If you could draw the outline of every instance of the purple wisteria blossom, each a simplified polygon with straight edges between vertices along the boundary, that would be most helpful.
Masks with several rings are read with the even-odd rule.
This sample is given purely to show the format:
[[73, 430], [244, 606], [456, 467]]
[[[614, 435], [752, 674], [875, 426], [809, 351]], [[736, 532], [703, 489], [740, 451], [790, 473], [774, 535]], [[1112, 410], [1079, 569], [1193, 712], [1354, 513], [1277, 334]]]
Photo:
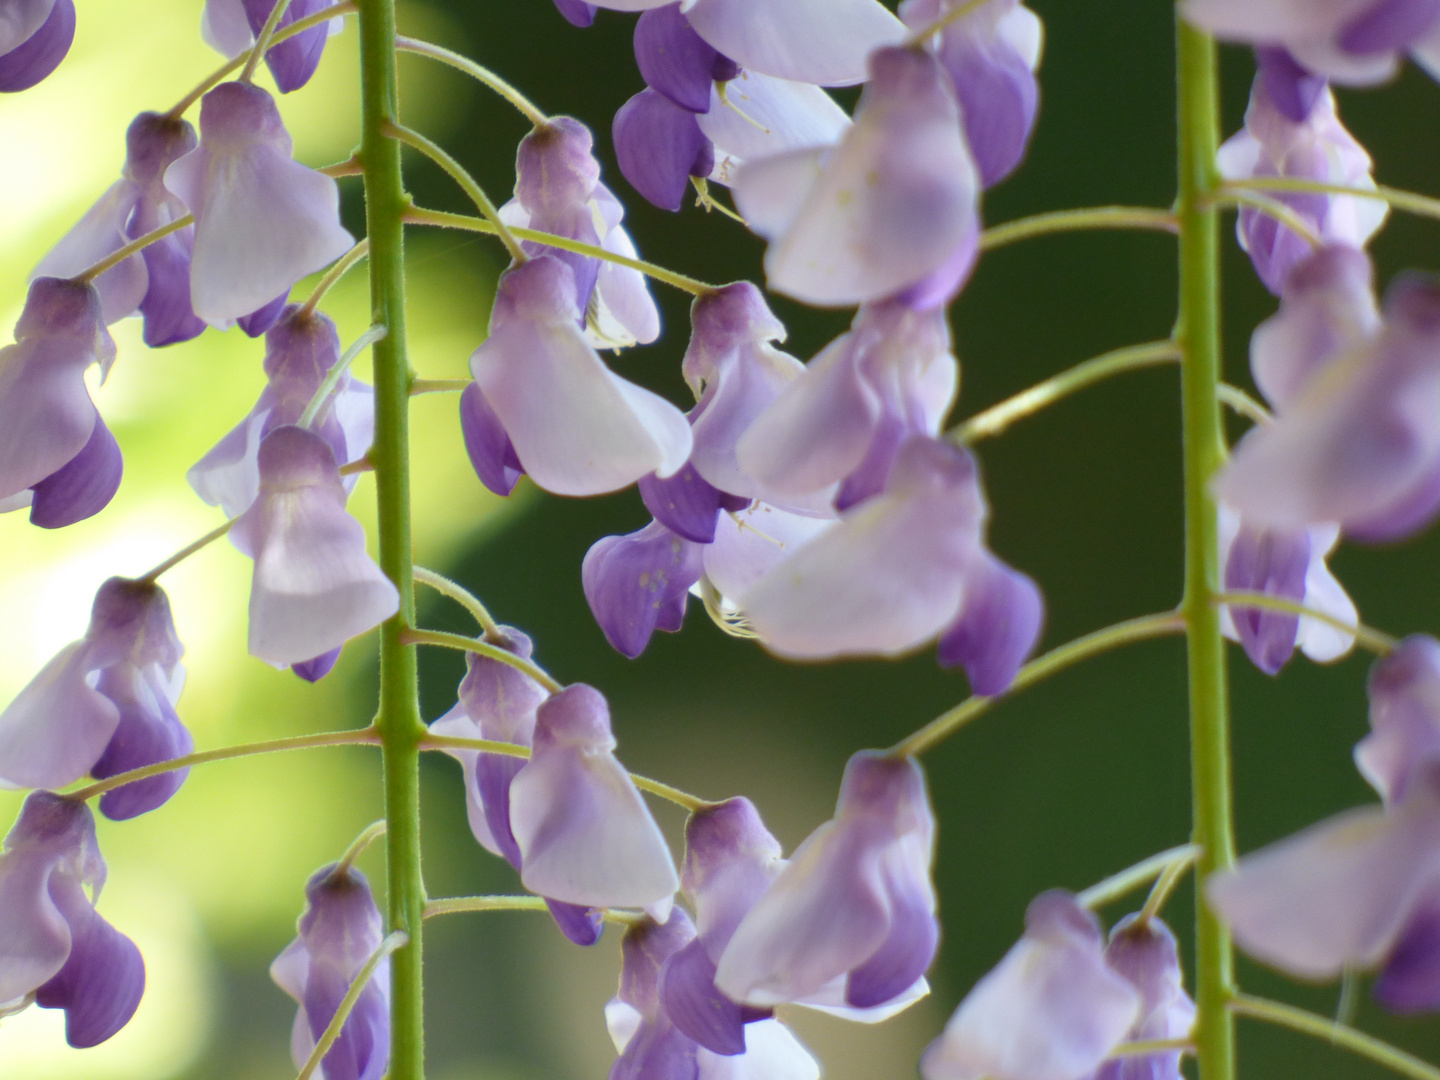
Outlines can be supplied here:
[[594, 688], [578, 683], [547, 699], [536, 711], [532, 756], [514, 775], [510, 789], [510, 825], [521, 856], [521, 879], [526, 888], [540, 895], [583, 907], [642, 907], [658, 918], [668, 915], [678, 880], [668, 848], [637, 789], [613, 754], [615, 744], [606, 699]]
[[293, 161], [291, 140], [270, 93], [250, 84], [228, 81], [205, 95], [200, 106], [200, 144], [165, 170], [165, 186], [187, 206], [196, 219], [191, 276], [191, 302], [196, 316], [222, 329], [249, 314], [269, 308], [299, 280], [339, 258], [355, 243], [339, 222], [339, 194], [335, 180]]
[[54, 71], [66, 55], [73, 41], [76, 19], [73, 0], [0, 0], [0, 93], [19, 92], [33, 87]]
[[[600, 247], [608, 252], [633, 259], [638, 255], [622, 224], [624, 208], [608, 187], [599, 181], [600, 167], [592, 152], [593, 140], [588, 128], [570, 117], [558, 117], [524, 137], [517, 151], [515, 198], [500, 208], [501, 219], [515, 228], [531, 228]], [[573, 299], [589, 343], [598, 348], [616, 348], [655, 341], [660, 331], [659, 315], [643, 275], [633, 268], [527, 240], [521, 247], [531, 256], [546, 254], [568, 265], [574, 274]]]
[[806, 302], [824, 306], [845, 306], [893, 296], [939, 273], [944, 285], [929, 289], [947, 295], [957, 290], [972, 266], [979, 239], [979, 177], [965, 140], [954, 85], [941, 62], [929, 53], [889, 47], [870, 56], [870, 75], [853, 124], [835, 146], [792, 151], [745, 163], [733, 184], [736, 202], [751, 228], [770, 241], [764, 265], [772, 288]]
[[[204, 40], [230, 59], [250, 49], [274, 8], [275, 0], [206, 0], [201, 27]], [[343, 18], [337, 18], [302, 32], [267, 50], [265, 61], [281, 93], [289, 93], [304, 86], [318, 67], [327, 39], [343, 28]], [[275, 28], [281, 30], [298, 20], [320, 12], [331, 5], [331, 0], [291, 0]]]
[[[604, 537], [590, 548], [582, 563], [582, 584], [588, 605], [610, 644], [623, 655], [634, 659], [644, 650], [655, 631], [678, 632], [683, 622], [689, 591], [702, 575], [703, 545], [680, 535], [657, 520], [633, 534]], [[713, 525], [719, 504], [712, 504], [711, 520]], [[696, 476], [694, 485], [710, 487]]]
[[320, 434], [291, 425], [274, 428], [260, 443], [258, 454], [258, 496], [231, 530], [235, 544], [255, 562], [249, 606], [249, 652], [279, 668], [322, 658], [352, 637], [368, 631], [399, 610], [399, 592], [367, 553], [364, 528], [344, 510], [347, 496], [332, 447]]
[[[550, 694], [528, 675], [503, 662], [472, 653], [467, 655], [467, 672], [458, 689], [457, 706], [430, 726], [436, 735], [499, 741], [527, 747], [533, 746], [536, 712]], [[483, 847], [505, 859], [519, 871], [522, 867], [522, 856], [512, 828], [510, 798], [512, 781], [524, 763], [522, 758], [463, 749], [445, 750], [461, 764], [465, 775], [467, 815], [473, 835]], [[598, 942], [603, 926], [600, 910], [548, 899], [548, 905], [563, 933], [577, 944], [588, 945]], [[528, 636], [512, 628], [503, 626], [490, 642], [527, 660], [533, 647]]]
[[853, 756], [847, 766], [834, 818], [813, 833], [740, 921], [718, 959], [714, 985], [734, 1002], [762, 1007], [800, 1000], [867, 1009], [911, 996], [932, 961], [940, 936], [930, 875], [934, 825], [922, 772], [915, 762], [866, 751]]
[[[966, 137], [984, 187], [990, 187], [1012, 174], [1024, 157], [1034, 125], [1040, 99], [1036, 73], [1043, 44], [1043, 27], [1037, 16], [1017, 0], [989, 0], [946, 25], [933, 45], [954, 83], [961, 107]], [[919, 31], [953, 9], [964, 0], [904, 0], [898, 14], [913, 33]]]
[[[1221, 147], [1216, 161], [1223, 177], [1228, 180], [1280, 177], [1374, 190], [1371, 157], [1338, 120], [1333, 93], [1323, 88], [1302, 117], [1291, 114], [1271, 96], [1272, 82], [1263, 68], [1254, 83], [1243, 129]], [[1282, 193], [1275, 196], [1314, 229], [1324, 243], [1362, 248], [1388, 217], [1389, 206], [1382, 200], [1321, 193]], [[1280, 296], [1291, 268], [1311, 253], [1310, 242], [1261, 210], [1241, 207], [1236, 232], [1264, 285]]]
[[792, 150], [831, 146], [839, 142], [852, 123], [847, 115], [825, 91], [811, 84], [772, 77], [753, 71], [744, 71], [722, 86], [718, 83], [711, 88], [708, 109], [696, 116], [696, 124], [713, 146], [714, 167], [709, 179], [730, 185], [738, 168], [747, 160], [756, 160]]
[[[567, 263], [547, 254], [512, 267], [499, 280], [488, 337], [470, 359], [476, 388], [461, 397], [467, 449], [482, 481], [510, 482], [523, 469], [540, 487], [561, 495], [591, 495], [620, 489], [653, 472], [669, 477], [683, 467], [693, 444], [685, 416], [662, 398], [610, 372], [579, 328], [574, 270]], [[491, 487], [506, 495], [509, 487]]]
[[1440, 80], [1440, 8], [1428, 0], [1341, 0], [1320, 4], [1291, 3], [1286, 0], [1187, 0], [1182, 9], [1187, 19], [1221, 38], [1286, 49], [1303, 68], [1340, 83], [1365, 86], [1393, 77], [1404, 53], [1408, 53], [1435, 77]]
[[556, 8], [564, 18], [574, 26], [584, 28], [592, 25], [597, 9], [595, 4], [588, 3], [584, 0], [554, 0]]
[[[252, 504], [259, 490], [258, 456], [261, 439], [276, 427], [297, 423], [341, 353], [338, 331], [330, 317], [318, 312], [306, 313], [300, 305], [291, 305], [266, 335], [265, 373], [269, 382], [246, 417], [187, 472], [187, 480], [205, 502], [221, 507], [229, 518], [237, 516]], [[373, 389], [345, 372], [314, 420], [313, 428], [328, 444], [341, 466], [361, 459], [371, 447], [374, 425]], [[356, 474], [343, 479], [347, 494], [359, 479]]]
[[0, 1017], [32, 1005], [65, 1010], [67, 1043], [83, 1049], [105, 1042], [129, 1022], [140, 1002], [146, 980], [143, 960], [134, 943], [107, 923], [94, 909], [107, 873], [97, 844], [93, 817], [86, 805], [40, 790], [27, 797], [18, 821], [6, 838], [0, 858]]
[[49, 277], [33, 281], [15, 331], [15, 344], [0, 349], [0, 513], [29, 506], [31, 523], [47, 528], [59, 528], [89, 518], [107, 506], [119, 487], [123, 465], [119, 446], [96, 410], [83, 378], [91, 364], [100, 364], [103, 376], [115, 357], [115, 346], [103, 322], [100, 297], [95, 287]]
[[[98, 779], [183, 756], [193, 750], [193, 740], [174, 712], [186, 675], [180, 661], [184, 650], [176, 634], [166, 593], [151, 582], [111, 578], [97, 592], [86, 637], [63, 648], [0, 714], [0, 782], [8, 786], [58, 789], [89, 773]], [[102, 795], [99, 807], [106, 816], [120, 821], [162, 806], [179, 788], [189, 771], [181, 769], [125, 785]]]
[[[296, 1069], [304, 1066], [363, 966], [382, 944], [383, 923], [364, 875], [352, 868], [341, 870], [333, 863], [315, 872], [305, 887], [307, 906], [298, 923], [298, 935], [270, 966], [271, 977], [299, 1006], [292, 1032], [291, 1050]], [[383, 960], [366, 983], [316, 1075], [328, 1080], [380, 1080], [388, 1067], [390, 1051], [389, 960]]]
[[628, 928], [622, 943], [622, 967], [619, 992], [605, 1007], [607, 1026], [620, 1057], [610, 1071], [610, 1080], [740, 1080], [745, 1077], [764, 1077], [768, 1080], [818, 1080], [820, 1067], [784, 1024], [774, 1018], [758, 1018], [746, 1027], [740, 1046], [720, 1054], [699, 1042], [679, 1026], [663, 990], [675, 962], [695, 943], [695, 930], [685, 913], [676, 908], [664, 925], [647, 918]]
[[[1172, 931], [1158, 919], [1143, 920], [1135, 913], [1121, 920], [1112, 930], [1105, 952], [1106, 965], [1129, 981], [1140, 997], [1140, 1009], [1135, 1023], [1126, 1034], [1124, 1042], [1176, 1040], [1188, 1037], [1196, 1019], [1196, 1006], [1184, 989], [1178, 947]], [[1181, 1051], [1173, 1050], [1149, 1055], [1131, 1054], [1109, 1060], [1096, 1072], [1094, 1080], [1181, 1080]]]
[[1419, 765], [1440, 754], [1440, 642], [1427, 635], [1415, 635], [1405, 639], [1390, 655], [1375, 663], [1368, 684], [1371, 732], [1355, 746], [1356, 767], [1389, 806], [1402, 802]]

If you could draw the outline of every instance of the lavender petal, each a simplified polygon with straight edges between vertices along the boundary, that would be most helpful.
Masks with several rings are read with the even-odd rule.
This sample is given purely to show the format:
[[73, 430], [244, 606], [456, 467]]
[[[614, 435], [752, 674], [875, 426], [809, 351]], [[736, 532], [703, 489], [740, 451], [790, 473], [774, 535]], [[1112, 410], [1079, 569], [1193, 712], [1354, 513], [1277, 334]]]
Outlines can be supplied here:
[[123, 470], [122, 453], [113, 435], [98, 414], [86, 445], [68, 463], [33, 487], [30, 521], [37, 526], [52, 529], [64, 527], [92, 517], [107, 506], [118, 490]]

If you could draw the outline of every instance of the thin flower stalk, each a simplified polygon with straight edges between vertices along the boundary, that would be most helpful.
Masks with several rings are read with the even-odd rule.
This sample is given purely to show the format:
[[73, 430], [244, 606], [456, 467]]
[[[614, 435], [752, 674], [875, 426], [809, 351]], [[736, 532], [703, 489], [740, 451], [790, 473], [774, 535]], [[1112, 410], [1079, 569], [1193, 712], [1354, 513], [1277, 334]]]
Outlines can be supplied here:
[[525, 673], [552, 693], [557, 693], [565, 687], [533, 662], [483, 640], [445, 632], [420, 629], [410, 629], [401, 634], [407, 645], [429, 645], [443, 647], [476, 654], [504, 663]]
[[1367, 1058], [1401, 1075], [1417, 1080], [1440, 1080], [1440, 1069], [1405, 1051], [1374, 1037], [1328, 1018], [1282, 1003], [1246, 994], [1238, 994], [1227, 1003], [1231, 1013], [1256, 1019], [1317, 1038]]
[[143, 583], [152, 583], [173, 567], [227, 534], [238, 519], [231, 519], [202, 536], [150, 570], [139, 579]]
[[1031, 238], [1074, 231], [1099, 230], [1142, 230], [1175, 233], [1177, 228], [1175, 215], [1171, 211], [1156, 208], [1113, 205], [1052, 211], [1024, 217], [988, 228], [982, 232], [979, 243], [983, 252]]
[[123, 262], [128, 258], [170, 235], [194, 223], [193, 215], [187, 214], [150, 231], [122, 246], [75, 277], [76, 282], [91, 283], [102, 274]]
[[1303, 217], [1282, 201], [1261, 192], [1242, 188], [1225, 186], [1217, 194], [1206, 201], [1208, 207], [1234, 206], [1255, 209], [1272, 218], [1302, 238], [1314, 249], [1324, 243], [1316, 229]]
[[1229, 181], [1220, 186], [1217, 193], [1224, 194], [1239, 191], [1286, 193], [1294, 192], [1343, 195], [1384, 201], [1394, 208], [1419, 216], [1440, 219], [1440, 199], [1379, 184], [1374, 188], [1362, 188], [1289, 177], [1264, 177], [1244, 180]]
[[460, 604], [475, 618], [487, 635], [496, 635], [499, 631], [499, 626], [481, 601], [470, 592], [451, 579], [434, 571], [417, 565], [413, 569], [414, 580], [435, 590]]
[[315, 311], [320, 301], [348, 270], [352, 268], [367, 255], [369, 248], [368, 239], [361, 239], [330, 268], [317, 284], [301, 309], [300, 317], [308, 317]]
[[347, 874], [358, 858], [367, 850], [370, 845], [385, 834], [388, 828], [387, 823], [382, 818], [367, 826], [346, 849], [332, 872], [332, 877], [341, 876]]
[[1077, 900], [1084, 907], [1094, 910], [1109, 905], [1161, 877], [1172, 868], [1178, 866], [1188, 870], [1198, 856], [1198, 848], [1193, 844], [1183, 844], [1158, 853], [1110, 876], [1077, 894]]
[[395, 952], [409, 943], [409, 933], [397, 929], [388, 935], [357, 973], [331, 1021], [317, 1042], [315, 1048], [297, 1076], [297, 1080], [309, 1080], [322, 1063], [324, 1058], [340, 1035], [349, 1016], [364, 989], [381, 963]]
[[442, 62], [470, 76], [495, 92], [511, 104], [536, 128], [549, 123], [549, 118], [514, 86], [489, 69], [462, 55], [429, 42], [399, 35], [396, 40], [396, 46], [401, 51], [423, 56]]
[[256, 68], [270, 48], [280, 21], [290, 6], [290, 0], [277, 0], [256, 37], [256, 41], [246, 59], [239, 81], [247, 83], [252, 81]]
[[460, 379], [417, 379], [412, 382], [410, 392], [411, 396], [417, 396], [429, 393], [442, 393], [463, 392], [474, 380], [469, 378]]
[[1354, 636], [1361, 646], [1378, 656], [1386, 656], [1399, 645], [1398, 639], [1374, 628], [1363, 625], [1353, 625], [1326, 613], [1289, 600], [1264, 593], [1246, 591], [1219, 592], [1212, 599], [1213, 604], [1281, 611], [1318, 620]]
[[320, 410], [333, 392], [351, 363], [365, 349], [387, 337], [387, 328], [382, 325], [374, 325], [352, 343], [328, 372], [298, 421], [299, 426], [308, 428], [314, 421]]

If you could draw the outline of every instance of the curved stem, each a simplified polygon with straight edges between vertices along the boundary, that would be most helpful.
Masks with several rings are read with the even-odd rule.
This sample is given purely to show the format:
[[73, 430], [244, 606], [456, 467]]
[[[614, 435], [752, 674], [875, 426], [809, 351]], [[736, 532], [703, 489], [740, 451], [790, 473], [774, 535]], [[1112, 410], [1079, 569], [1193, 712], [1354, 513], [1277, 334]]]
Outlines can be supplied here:
[[1089, 909], [1098, 909], [1126, 896], [1160, 877], [1171, 867], [1178, 865], [1188, 868], [1198, 856], [1199, 850], [1194, 844], [1183, 844], [1163, 851], [1137, 863], [1109, 877], [1077, 894], [1077, 902]]
[[1080, 390], [1125, 372], [1179, 361], [1180, 353], [1173, 341], [1166, 339], [1117, 349], [1081, 363], [1043, 381], [981, 412], [952, 429], [947, 436], [960, 444], [969, 444], [1001, 434], [1014, 422], [1027, 417]]
[[66, 798], [77, 801], [87, 801], [126, 784], [185, 768], [210, 762], [277, 752], [332, 746], [359, 745], [378, 745], [379, 739], [374, 727], [288, 737], [199, 752], [135, 769], [98, 781], [67, 794]]
[[1273, 417], [1265, 406], [1239, 387], [1221, 382], [1217, 388], [1217, 396], [1222, 403], [1233, 411], [1257, 424], [1266, 424], [1272, 421]]
[[470, 76], [498, 94], [512, 105], [536, 128], [549, 124], [549, 118], [512, 85], [489, 69], [460, 54], [428, 42], [399, 35], [396, 40], [398, 50], [435, 59]]
[[410, 390], [411, 397], [430, 393], [462, 392], [474, 381], [470, 377], [461, 379], [417, 379], [412, 382]]
[[393, 953], [409, 943], [409, 935], [404, 931], [397, 930], [388, 935], [365, 963], [352, 981], [348, 990], [311, 1054], [297, 1076], [297, 1080], [309, 1080], [343, 1030], [344, 1025], [360, 996], [382, 962]]
[[255, 45], [251, 49], [239, 78], [240, 82], [248, 83], [252, 81], [254, 73], [264, 55], [269, 49], [279, 23], [281, 19], [290, 5], [290, 0], [275, 0], [274, 6], [256, 37]]
[[1147, 924], [1158, 916], [1180, 882], [1188, 872], [1199, 855], [1199, 848], [1194, 848], [1187, 858], [1178, 860], [1167, 867], [1155, 883], [1147, 897], [1138, 917], [1140, 923]]
[[1226, 181], [1220, 188], [1221, 193], [1241, 190], [1284, 193], [1293, 192], [1345, 195], [1387, 202], [1392, 207], [1420, 216], [1440, 219], [1440, 199], [1387, 186], [1379, 185], [1372, 189], [1286, 177], [1276, 177]]
[[417, 565], [413, 567], [413, 575], [416, 582], [427, 586], [457, 602], [467, 610], [481, 626], [487, 636], [499, 635], [499, 627], [482, 602], [471, 593], [456, 582], [436, 572]]
[[351, 345], [330, 368], [297, 422], [298, 426], [307, 428], [311, 426], [353, 361], [366, 348], [384, 339], [388, 332], [385, 326], [376, 324], [372, 326]]
[[1107, 1060], [1128, 1057], [1139, 1056], [1178, 1051], [1188, 1054], [1193, 1054], [1194, 1046], [1191, 1040], [1186, 1038], [1166, 1039], [1140, 1040], [1120, 1044], [1113, 1048], [1107, 1056]]
[[439, 166], [452, 177], [476, 206], [501, 240], [516, 263], [523, 263], [529, 259], [516, 237], [500, 217], [497, 208], [470, 174], [456, 160], [437, 144], [415, 131], [394, 123], [388, 123], [384, 130], [386, 135], [419, 151]]
[[1111, 205], [1107, 206], [1050, 211], [1017, 219], [983, 230], [980, 239], [980, 250], [988, 251], [1025, 239], [1059, 233], [1084, 230], [1150, 230], [1174, 233], [1177, 229], [1175, 214], [1165, 209]]
[[129, 242], [74, 277], [74, 281], [81, 283], [90, 283], [107, 271], [156, 242], [194, 223], [193, 215], [187, 214], [175, 220], [148, 232]]
[[[166, 114], [169, 119], [178, 119], [206, 93], [230, 74], [248, 63], [255, 51], [253, 47], [228, 61], [199, 84]], [[313, 14], [296, 20], [273, 35], [270, 42], [271, 48], [296, 35], [332, 19], [355, 13], [357, 9], [356, 3], [351, 0], [344, 0]]]
[[[613, 253], [601, 247], [533, 229], [513, 227], [509, 230], [516, 238], [535, 242], [607, 261], [636, 270], [647, 276], [696, 296], [706, 296], [716, 291], [716, 287], [649, 262]], [[470, 216], [431, 210], [412, 206], [404, 214], [405, 223], [457, 229], [494, 235], [498, 232], [488, 221]]]
[[359, 176], [363, 176], [363, 163], [353, 155], [342, 161], [317, 168], [314, 170], [335, 179]]
[[374, 841], [384, 835], [388, 829], [387, 821], [380, 819], [365, 828], [347, 848], [331, 872], [330, 877], [343, 876], [348, 874], [354, 863]]
[[1260, 192], [1222, 187], [1216, 194], [1204, 200], [1206, 208], [1216, 208], [1224, 206], [1234, 206], [1254, 209], [1272, 218], [1301, 237], [1313, 248], [1322, 246], [1323, 240], [1313, 225], [1284, 202]]
[[401, 636], [406, 645], [433, 645], [481, 655], [516, 668], [529, 676], [552, 694], [559, 693], [565, 687], [533, 662], [483, 640], [445, 632], [421, 629], [406, 629]]
[[972, 696], [946, 712], [895, 745], [887, 753], [894, 757], [908, 757], [923, 754], [998, 703], [1021, 690], [1086, 659], [1112, 650], [1123, 645], [1184, 632], [1185, 618], [1177, 612], [1163, 612], [1122, 622], [1076, 639], [1037, 658], [1020, 669], [1011, 685], [1003, 694], [992, 696]]
[[1440, 1069], [1407, 1052], [1369, 1035], [1325, 1017], [1282, 1003], [1241, 993], [1228, 1002], [1229, 1011], [1302, 1033], [1333, 1044], [1365, 1057], [1399, 1074], [1418, 1080], [1440, 1080]]
[[363, 238], [336, 262], [318, 283], [296, 316], [297, 319], [309, 318], [314, 312], [319, 302], [340, 279], [344, 274], [368, 254], [369, 240]]
[[238, 520], [238, 517], [225, 522], [174, 554], [138, 579], [139, 583], [152, 584], [163, 574], [186, 559], [227, 534]]
[[497, 911], [531, 911], [548, 912], [548, 906], [544, 898], [531, 895], [490, 895], [439, 899], [426, 902], [424, 913], [426, 919], [443, 915], [462, 913]]
[[1397, 638], [1363, 624], [1352, 624], [1325, 612], [1288, 600], [1263, 593], [1250, 591], [1227, 591], [1218, 593], [1211, 598], [1213, 604], [1284, 612], [1314, 619], [1353, 636], [1359, 645], [1378, 656], [1386, 656], [1399, 645]]

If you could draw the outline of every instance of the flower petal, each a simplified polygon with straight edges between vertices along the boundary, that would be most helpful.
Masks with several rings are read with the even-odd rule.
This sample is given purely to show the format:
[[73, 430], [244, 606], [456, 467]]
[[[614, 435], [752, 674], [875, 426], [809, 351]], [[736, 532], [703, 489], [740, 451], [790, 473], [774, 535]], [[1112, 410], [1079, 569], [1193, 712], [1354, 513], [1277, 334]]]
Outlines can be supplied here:
[[775, 77], [821, 85], [850, 85], [866, 80], [865, 58], [876, 48], [898, 44], [905, 36], [904, 26], [876, 0], [689, 0], [685, 15], [702, 38], [741, 67]]

